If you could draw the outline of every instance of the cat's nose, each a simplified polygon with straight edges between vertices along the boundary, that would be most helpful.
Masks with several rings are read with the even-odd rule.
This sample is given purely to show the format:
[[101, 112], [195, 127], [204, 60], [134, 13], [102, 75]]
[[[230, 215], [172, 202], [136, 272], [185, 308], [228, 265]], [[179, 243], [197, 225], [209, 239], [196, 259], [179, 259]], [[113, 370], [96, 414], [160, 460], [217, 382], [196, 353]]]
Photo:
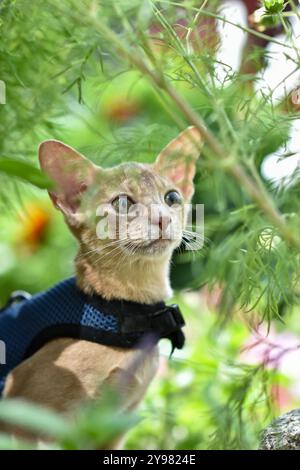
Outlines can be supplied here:
[[168, 226], [170, 224], [171, 220], [170, 216], [168, 215], [159, 214], [158, 221], [158, 225], [161, 231], [165, 230]]
[[151, 214], [151, 224], [158, 226], [160, 230], [160, 232], [164, 232], [167, 228], [171, 222], [171, 217], [169, 213], [169, 211], [164, 208], [158, 207], [152, 207]]

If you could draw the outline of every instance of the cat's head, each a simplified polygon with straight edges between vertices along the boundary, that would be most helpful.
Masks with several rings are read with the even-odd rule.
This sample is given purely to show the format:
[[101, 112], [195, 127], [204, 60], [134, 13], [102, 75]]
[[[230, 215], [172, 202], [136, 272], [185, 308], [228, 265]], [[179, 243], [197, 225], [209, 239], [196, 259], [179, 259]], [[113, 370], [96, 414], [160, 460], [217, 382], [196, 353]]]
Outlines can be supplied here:
[[119, 252], [131, 259], [169, 255], [181, 242], [187, 215], [186, 205], [190, 202], [193, 192], [193, 178], [195, 174], [196, 161], [200, 151], [201, 138], [199, 133], [194, 127], [190, 127], [169, 143], [160, 153], [153, 164], [126, 163], [106, 169], [96, 166], [72, 148], [58, 141], [50, 140], [41, 143], [39, 151], [39, 157], [42, 170], [54, 181], [54, 187], [49, 193], [54, 205], [63, 213], [67, 223], [86, 253], [91, 252], [114, 256]]

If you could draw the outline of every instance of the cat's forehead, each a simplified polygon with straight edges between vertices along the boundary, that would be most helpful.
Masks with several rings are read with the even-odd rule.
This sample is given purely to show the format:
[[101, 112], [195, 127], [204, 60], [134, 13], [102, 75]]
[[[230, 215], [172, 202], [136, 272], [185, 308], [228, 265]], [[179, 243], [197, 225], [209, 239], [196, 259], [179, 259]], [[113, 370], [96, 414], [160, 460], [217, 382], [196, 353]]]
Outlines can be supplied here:
[[110, 180], [110, 187], [117, 186], [130, 189], [132, 191], [147, 191], [158, 190], [166, 185], [166, 181], [154, 170], [153, 165], [142, 164], [134, 162], [124, 163], [118, 166], [108, 169], [106, 174], [108, 183]]
[[138, 184], [142, 184], [144, 186], [150, 186], [150, 187], [159, 183], [160, 178], [154, 173], [153, 169], [151, 169], [150, 165], [135, 163], [126, 163], [122, 165], [121, 169], [123, 181], [128, 182], [133, 182]]

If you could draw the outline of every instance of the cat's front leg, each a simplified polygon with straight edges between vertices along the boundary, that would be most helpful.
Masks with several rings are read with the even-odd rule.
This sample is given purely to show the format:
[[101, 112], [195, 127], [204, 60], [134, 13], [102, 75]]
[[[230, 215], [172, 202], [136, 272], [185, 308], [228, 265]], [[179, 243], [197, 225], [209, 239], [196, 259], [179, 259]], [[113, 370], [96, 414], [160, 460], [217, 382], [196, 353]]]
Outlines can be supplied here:
[[[158, 365], [158, 352], [156, 348], [139, 362], [138, 367], [134, 367], [138, 352], [134, 350], [123, 350], [119, 348], [112, 348], [85, 341], [63, 338], [49, 342], [40, 350], [13, 370], [7, 379], [3, 397], [10, 398], [19, 398], [51, 409], [61, 413], [72, 413], [83, 404], [95, 399], [101, 399], [102, 390], [109, 388], [113, 389], [119, 398], [119, 406], [123, 411], [134, 409], [142, 399], [150, 382], [154, 376]], [[121, 445], [119, 437], [115, 442], [111, 443], [107, 448], [117, 448]], [[15, 433], [12, 429], [11, 432], [20, 436], [20, 430]], [[40, 441], [44, 436], [35, 436]]]

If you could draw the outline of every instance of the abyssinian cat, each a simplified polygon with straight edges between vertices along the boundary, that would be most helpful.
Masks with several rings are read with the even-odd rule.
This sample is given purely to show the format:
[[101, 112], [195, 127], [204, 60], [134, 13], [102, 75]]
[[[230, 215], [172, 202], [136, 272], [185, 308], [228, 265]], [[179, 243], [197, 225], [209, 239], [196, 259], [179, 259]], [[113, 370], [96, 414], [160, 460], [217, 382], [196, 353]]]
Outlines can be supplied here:
[[[55, 184], [49, 193], [54, 204], [63, 214], [67, 225], [78, 241], [79, 250], [75, 260], [76, 272], [76, 283], [80, 291], [91, 297], [96, 294], [109, 303], [116, 301], [131, 302], [141, 306], [158, 304], [171, 296], [169, 269], [172, 252], [180, 244], [186, 222], [184, 204], [189, 203], [193, 194], [193, 179], [202, 137], [194, 127], [189, 127], [163, 149], [153, 164], [126, 163], [107, 169], [96, 166], [76, 151], [63, 143], [53, 140], [45, 141], [40, 145], [39, 156], [41, 168]], [[158, 367], [158, 349], [156, 345], [150, 348], [139, 363], [136, 358], [141, 349], [112, 346], [70, 336], [66, 335], [47, 342], [33, 354], [12, 370], [6, 378], [3, 396], [22, 398], [61, 412], [70, 412], [85, 401], [99, 397], [104, 386], [114, 386], [121, 398], [122, 408], [127, 410], [135, 408], [142, 398]], [[99, 236], [98, 207], [105, 208], [106, 236]], [[130, 212], [133, 206], [141, 206], [144, 211], [143, 218], [136, 216], [136, 212]], [[126, 222], [122, 226], [122, 234], [118, 223], [126, 215]], [[130, 375], [129, 380], [122, 381], [122, 374]], [[159, 236], [151, 237], [156, 232]]]

